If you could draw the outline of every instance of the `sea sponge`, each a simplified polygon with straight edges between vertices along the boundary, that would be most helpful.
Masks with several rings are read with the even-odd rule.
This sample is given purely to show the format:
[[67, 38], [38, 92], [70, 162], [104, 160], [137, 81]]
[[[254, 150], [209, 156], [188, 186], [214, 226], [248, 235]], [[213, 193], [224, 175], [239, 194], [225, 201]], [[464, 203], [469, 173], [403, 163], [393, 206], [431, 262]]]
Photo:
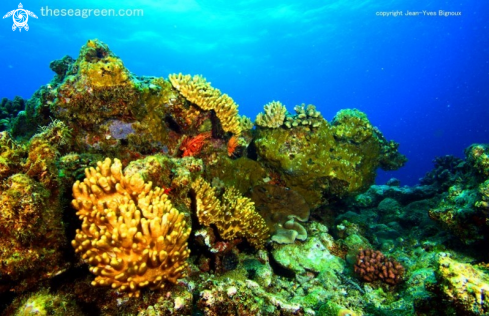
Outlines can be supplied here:
[[170, 74], [169, 79], [175, 89], [176, 89], [189, 101], [195, 104], [205, 111], [213, 110], [219, 119], [223, 129], [226, 132], [230, 132], [237, 136], [241, 135], [241, 128], [240, 119], [238, 113], [238, 105], [226, 94], [222, 94], [220, 90], [212, 87], [202, 76], [196, 75], [192, 77], [191, 75], [184, 75], [180, 74]]
[[232, 187], [227, 188], [222, 197], [222, 203], [217, 197], [216, 190], [207, 182], [203, 178], [199, 178], [192, 183], [192, 187], [195, 192], [196, 198], [196, 213], [199, 220], [200, 224], [208, 226], [214, 223], [222, 239], [231, 240], [242, 237], [246, 238], [252, 245], [258, 248], [262, 248], [269, 237], [269, 231], [264, 220], [255, 210], [254, 203], [248, 198], [242, 196], [236, 188]]
[[98, 168], [85, 169], [86, 177], [83, 182], [74, 183], [72, 204], [82, 222], [82, 228], [77, 230], [75, 239], [71, 242], [75, 249], [90, 266], [90, 271], [97, 276], [91, 285], [106, 285], [129, 293], [129, 296], [139, 296], [140, 288], [147, 287], [153, 289], [164, 288], [165, 281], [176, 283], [178, 279], [184, 276], [188, 265], [186, 261], [190, 253], [187, 247], [187, 242], [190, 232], [183, 215], [174, 208], [164, 191], [157, 187], [152, 190], [152, 182], [145, 183], [138, 173], [128, 176], [123, 176], [121, 162], [115, 158], [113, 164], [108, 157], [104, 162], [98, 162]]
[[256, 118], [255, 122], [258, 126], [262, 127], [273, 128], [277, 128], [283, 125], [285, 117], [287, 112], [286, 108], [283, 104], [278, 101], [272, 101], [264, 106], [265, 113], [259, 113]]

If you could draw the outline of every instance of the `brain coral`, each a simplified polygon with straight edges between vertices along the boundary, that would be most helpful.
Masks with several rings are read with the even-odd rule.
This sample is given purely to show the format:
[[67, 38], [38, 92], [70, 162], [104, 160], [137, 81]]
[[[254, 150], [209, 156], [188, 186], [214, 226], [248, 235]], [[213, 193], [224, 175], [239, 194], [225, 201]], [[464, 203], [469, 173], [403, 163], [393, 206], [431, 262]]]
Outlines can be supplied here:
[[185, 274], [189, 252], [187, 242], [190, 232], [183, 215], [174, 208], [167, 195], [158, 187], [152, 189], [152, 183], [145, 183], [139, 174], [123, 176], [121, 162], [116, 158], [113, 164], [108, 157], [103, 163], [99, 161], [96, 171], [94, 168], [86, 169], [86, 179], [82, 182], [77, 181], [73, 187], [74, 199], [72, 204], [82, 222], [82, 228], [78, 230], [72, 244], [75, 249], [90, 266], [90, 271], [97, 276], [91, 285], [106, 285], [124, 292], [129, 292], [129, 296], [138, 296], [141, 288], [148, 287], [152, 289], [163, 288], [166, 281], [174, 283]]

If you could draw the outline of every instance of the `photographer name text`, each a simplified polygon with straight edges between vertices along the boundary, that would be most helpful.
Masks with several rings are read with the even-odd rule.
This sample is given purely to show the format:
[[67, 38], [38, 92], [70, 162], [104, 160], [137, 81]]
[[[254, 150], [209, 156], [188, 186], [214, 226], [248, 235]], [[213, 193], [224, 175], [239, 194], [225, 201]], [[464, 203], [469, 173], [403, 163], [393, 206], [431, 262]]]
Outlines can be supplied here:
[[375, 12], [376, 16], [389, 17], [408, 16], [412, 17], [413, 16], [433, 16], [446, 17], [461, 16], [463, 12], [459, 11], [443, 11], [445, 10], [431, 11], [426, 10], [418, 11], [408, 11], [410, 10], [402, 11], [398, 10], [396, 11], [379, 11]]

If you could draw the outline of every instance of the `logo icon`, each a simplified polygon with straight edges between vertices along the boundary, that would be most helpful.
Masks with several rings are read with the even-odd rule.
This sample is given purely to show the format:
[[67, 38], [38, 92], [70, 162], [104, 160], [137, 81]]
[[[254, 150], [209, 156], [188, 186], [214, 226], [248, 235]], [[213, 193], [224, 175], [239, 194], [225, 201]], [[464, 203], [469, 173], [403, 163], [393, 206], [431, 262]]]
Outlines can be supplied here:
[[4, 19], [8, 17], [13, 16], [13, 20], [14, 24], [13, 23], [12, 30], [15, 31], [18, 27], [19, 31], [21, 31], [23, 27], [26, 31], [30, 30], [28, 24], [27, 26], [28, 16], [31, 16], [37, 19], [38, 18], [34, 13], [27, 10], [23, 9], [23, 5], [19, 2], [18, 9], [10, 11], [5, 15], [3, 17]]

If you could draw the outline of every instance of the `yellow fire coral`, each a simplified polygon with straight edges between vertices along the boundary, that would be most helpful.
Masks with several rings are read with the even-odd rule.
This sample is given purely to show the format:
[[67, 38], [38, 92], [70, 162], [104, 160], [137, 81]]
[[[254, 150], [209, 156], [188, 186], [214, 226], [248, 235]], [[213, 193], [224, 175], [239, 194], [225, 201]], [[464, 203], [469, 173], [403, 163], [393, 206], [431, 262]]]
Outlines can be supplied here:
[[222, 196], [222, 203], [218, 200], [215, 190], [203, 178], [199, 178], [192, 183], [192, 187], [196, 194], [196, 213], [200, 223], [206, 226], [213, 224], [216, 226], [221, 237], [226, 240], [231, 240], [237, 238], [244, 237], [253, 245], [258, 248], [262, 248], [269, 237], [269, 231], [264, 220], [255, 210], [254, 203], [248, 198], [241, 196], [238, 190], [233, 187], [228, 188]]
[[241, 127], [238, 112], [238, 105], [226, 94], [222, 94], [220, 90], [212, 87], [203, 77], [198, 75], [193, 76], [178, 74], [170, 74], [169, 79], [175, 89], [176, 89], [189, 101], [197, 105], [202, 109], [206, 111], [214, 110], [221, 123], [223, 130], [239, 136], [241, 132]]
[[108, 157], [104, 162], [98, 162], [98, 168], [85, 169], [86, 177], [81, 184], [78, 180], [73, 187], [74, 200], [72, 204], [82, 222], [82, 228], [78, 230], [72, 244], [75, 249], [90, 266], [90, 271], [97, 276], [91, 285], [111, 286], [125, 292], [129, 292], [129, 296], [139, 296], [140, 288], [147, 287], [154, 289], [163, 288], [166, 281], [174, 283], [183, 276], [188, 265], [186, 261], [190, 253], [187, 247], [187, 242], [190, 232], [183, 215], [173, 208], [172, 203], [159, 187], [152, 189], [152, 182], [145, 183], [139, 174], [123, 176], [121, 162], [115, 158], [113, 164]]
[[277, 128], [283, 125], [287, 111], [285, 106], [278, 101], [274, 101], [265, 105], [264, 108], [265, 113], [259, 113], [256, 118], [256, 125], [263, 127], [273, 128]]

